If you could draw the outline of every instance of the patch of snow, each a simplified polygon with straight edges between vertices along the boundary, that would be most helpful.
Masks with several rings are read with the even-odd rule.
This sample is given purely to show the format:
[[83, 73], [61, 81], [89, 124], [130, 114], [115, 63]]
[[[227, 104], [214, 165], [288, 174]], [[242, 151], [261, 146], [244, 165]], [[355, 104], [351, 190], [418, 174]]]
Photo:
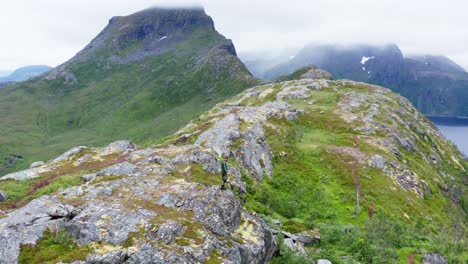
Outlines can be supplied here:
[[366, 62], [370, 60], [376, 58], [374, 56], [370, 57], [363, 56], [360, 63], [363, 65], [365, 65]]
[[294, 56], [296, 55], [293, 55], [289, 57], [290, 60], [296, 57]]
[[365, 71], [366, 71], [365, 67], [362, 67], [362, 70]]
[[167, 38], [167, 36], [164, 36], [160, 38], [159, 41], [163, 40]]

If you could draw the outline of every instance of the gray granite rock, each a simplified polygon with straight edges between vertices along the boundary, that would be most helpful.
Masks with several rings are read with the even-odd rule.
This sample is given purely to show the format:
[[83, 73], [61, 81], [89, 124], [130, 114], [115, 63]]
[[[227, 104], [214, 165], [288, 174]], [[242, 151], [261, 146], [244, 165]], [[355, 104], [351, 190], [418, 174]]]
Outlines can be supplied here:
[[219, 186], [212, 186], [201, 193], [195, 201], [194, 204], [193, 210], [195, 214], [195, 218], [205, 226], [210, 231], [217, 235], [226, 236], [236, 230], [240, 223], [242, 207], [240, 202], [232, 192], [228, 190], [221, 191]]
[[425, 253], [423, 257], [423, 259], [422, 263], [425, 264], [447, 264], [447, 260], [442, 256], [436, 253]]
[[50, 163], [54, 163], [70, 159], [72, 157], [80, 153], [84, 150], [89, 148], [86, 146], [77, 146], [79, 147], [75, 147], [69, 150], [57, 157], [48, 161]]
[[123, 163], [116, 164], [108, 167], [96, 173], [96, 176], [109, 176], [114, 175], [112, 176], [130, 175], [136, 170], [137, 166], [131, 163], [127, 162], [123, 162]]
[[30, 168], [32, 169], [28, 169], [12, 173], [6, 175], [0, 178], [0, 180], [15, 179], [13, 180], [23, 181], [28, 180], [39, 177], [39, 169], [37, 168]]
[[172, 164], [174, 165], [178, 165], [194, 163], [202, 164], [204, 170], [213, 174], [218, 173], [220, 170], [220, 164], [217, 159], [214, 155], [208, 152], [200, 150], [194, 150], [186, 154], [181, 154], [177, 156], [172, 160]]
[[43, 161], [38, 161], [31, 163], [30, 168], [33, 168], [41, 166], [45, 164], [45, 162]]
[[172, 220], [168, 220], [159, 227], [156, 234], [156, 240], [157, 240], [165, 244], [169, 244], [173, 242], [176, 238], [177, 237], [181, 235], [185, 232], [185, 229], [183, 225], [178, 222]]
[[385, 158], [379, 155], [373, 155], [370, 159], [370, 163], [372, 167], [379, 169], [384, 169], [386, 162]]
[[128, 256], [127, 256], [126, 252], [119, 250], [118, 251], [114, 251], [101, 255], [92, 254], [87, 256], [86, 260], [86, 264], [120, 264], [124, 263]]
[[239, 116], [235, 114], [229, 114], [217, 122], [212, 127], [201, 134], [196, 141], [195, 145], [208, 147], [212, 149], [220, 156], [230, 155], [230, 151], [228, 147], [234, 140], [240, 137], [239, 128]]
[[65, 225], [67, 232], [76, 239], [79, 245], [85, 245], [94, 242], [105, 242], [114, 245], [118, 245], [124, 243], [128, 238], [128, 234], [131, 232], [136, 232], [141, 221], [146, 221], [157, 215], [154, 212], [142, 209], [138, 210], [130, 210], [121, 204], [108, 204], [104, 202], [89, 202], [81, 211], [81, 212]]
[[83, 181], [87, 182], [91, 182], [95, 180], [97, 175], [96, 173], [91, 173], [93, 174], [86, 174], [81, 176], [80, 179]]
[[126, 151], [130, 151], [135, 149], [135, 145], [131, 142], [127, 140], [121, 140], [114, 142], [103, 148], [98, 151], [97, 154], [102, 156], [107, 155], [109, 155], [118, 153], [122, 153]]
[[57, 199], [49, 196], [44, 196], [30, 202], [25, 206], [10, 213], [7, 217], [0, 219], [0, 257], [1, 263], [9, 264], [16, 263], [18, 257], [21, 244], [30, 244], [34, 245], [47, 229], [50, 228], [54, 230], [58, 230], [64, 226], [66, 220], [74, 215], [75, 210], [72, 206], [66, 205]]

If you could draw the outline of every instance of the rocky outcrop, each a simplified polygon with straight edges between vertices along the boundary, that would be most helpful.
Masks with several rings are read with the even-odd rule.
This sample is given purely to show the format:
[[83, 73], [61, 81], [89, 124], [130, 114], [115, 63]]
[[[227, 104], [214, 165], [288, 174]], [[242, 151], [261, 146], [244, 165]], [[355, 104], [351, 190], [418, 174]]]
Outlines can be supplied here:
[[45, 162], [43, 161], [38, 161], [31, 163], [30, 168], [33, 168], [41, 166], [45, 164]]
[[0, 257], [2, 263], [9, 264], [17, 263], [17, 259], [20, 251], [20, 244], [26, 244], [34, 245], [36, 242], [48, 228], [58, 230], [64, 226], [68, 219], [72, 218], [77, 212], [74, 207], [63, 203], [54, 197], [44, 196], [34, 200], [24, 207], [12, 212], [6, 217], [0, 219]]
[[101, 156], [102, 156], [115, 154], [133, 150], [136, 146], [131, 142], [127, 140], [121, 140], [112, 143], [105, 147], [101, 149], [96, 153]]
[[50, 163], [55, 163], [67, 160], [80, 153], [84, 150], [89, 148], [86, 146], [77, 146], [79, 147], [75, 147], [67, 151], [59, 156], [48, 161]]
[[[302, 158], [294, 149], [278, 148], [288, 140], [296, 140], [294, 144], [302, 141], [300, 133], [290, 133], [295, 126], [320, 122], [313, 130], [319, 130], [318, 136], [301, 146], [317, 155], [316, 146], [322, 139], [322, 125], [333, 130], [333, 125], [325, 122], [320, 117], [326, 114], [332, 116], [335, 122], [344, 124], [351, 136], [342, 141], [334, 140], [322, 149], [347, 163], [351, 158], [361, 171], [356, 178], [374, 181], [373, 177], [383, 177], [379, 180], [390, 182], [387, 191], [395, 191], [397, 187], [409, 193], [407, 201], [423, 198], [432, 191], [427, 175], [421, 175], [411, 163], [417, 158], [429, 162], [428, 168], [442, 175], [430, 175], [450, 185], [446, 161], [449, 156], [451, 166], [460, 171], [464, 170], [456, 152], [443, 146], [446, 142], [433, 127], [424, 120], [408, 103], [383, 88], [345, 81], [307, 79], [268, 84], [251, 88], [238, 96], [218, 105], [159, 145], [144, 148], [127, 141], [117, 141], [101, 149], [82, 147], [74, 148], [45, 164], [30, 169], [38, 179], [47, 179], [44, 184], [62, 176], [80, 177], [82, 182], [33, 200], [22, 208], [6, 210], [0, 221], [0, 259], [7, 259], [6, 263], [16, 263], [21, 245], [38, 243], [46, 229], [63, 230], [81, 247], [85, 246], [91, 248], [85, 263], [202, 263], [210, 261], [224, 263], [268, 263], [277, 249], [276, 235], [283, 235], [285, 244], [299, 253], [307, 254], [308, 248], [319, 245], [320, 234], [312, 230], [290, 233], [279, 230], [273, 231], [259, 216], [243, 207], [249, 188], [262, 185], [261, 181], [268, 177], [288, 177], [287, 173], [275, 174], [274, 161]], [[220, 190], [220, 159], [224, 154], [234, 158], [228, 161], [228, 190]], [[440, 256], [426, 253], [425, 261], [439, 261]], [[23, 171], [7, 178], [21, 179], [20, 175], [29, 175]], [[442, 190], [458, 192], [461, 190], [451, 185]], [[350, 91], [349, 87], [362, 87], [362, 92]], [[324, 180], [327, 175], [316, 175]], [[372, 176], [365, 175], [371, 169]], [[433, 152], [427, 151], [429, 145]]]
[[423, 259], [422, 263], [425, 264], [447, 264], [447, 260], [442, 256], [438, 254], [434, 253], [425, 253], [423, 257]]
[[71, 236], [77, 239], [79, 245], [86, 245], [92, 242], [105, 242], [114, 245], [118, 245], [127, 241], [129, 233], [134, 232], [138, 230], [138, 226], [156, 215], [156, 213], [144, 209], [138, 210], [130, 210], [119, 204], [108, 204], [101, 202], [94, 202], [86, 205], [77, 216], [65, 224], [65, 228]]
[[319, 68], [316, 66], [309, 66], [306, 72], [300, 75], [299, 79], [326, 79], [331, 80], [332, 78], [332, 74], [327, 71], [324, 70]]
[[12, 173], [5, 175], [4, 176], [0, 178], [0, 180], [14, 179], [15, 180], [23, 181], [39, 177], [40, 170], [37, 168], [31, 168], [33, 169], [28, 169]]

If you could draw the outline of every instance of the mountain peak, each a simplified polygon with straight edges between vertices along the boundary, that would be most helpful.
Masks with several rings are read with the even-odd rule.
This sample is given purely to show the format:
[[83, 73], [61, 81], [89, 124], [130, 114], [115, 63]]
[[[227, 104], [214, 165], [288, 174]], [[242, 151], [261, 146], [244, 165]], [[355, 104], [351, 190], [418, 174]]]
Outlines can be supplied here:
[[71, 69], [78, 68], [81, 63], [94, 63], [97, 69], [110, 69], [116, 64], [129, 64], [146, 59], [150, 57], [172, 52], [178, 57], [190, 54], [203, 54], [215, 47], [228, 48], [229, 54], [236, 56], [235, 50], [231, 41], [225, 38], [215, 30], [214, 23], [211, 17], [206, 14], [203, 8], [199, 7], [181, 8], [168, 8], [154, 7], [137, 12], [127, 16], [116, 16], [111, 18], [108, 25], [82, 50], [69, 60], [55, 69], [46, 78], [52, 80], [62, 76], [68, 84], [76, 83], [79, 78]]
[[204, 27], [214, 30], [214, 21], [205, 13], [203, 8], [199, 7], [187, 8], [165, 8], [155, 7], [153, 8], [149, 8], [127, 16], [118, 16], [112, 17], [109, 21], [109, 26], [116, 26], [119, 31], [124, 33], [129, 31], [129, 29], [135, 29], [140, 30], [142, 34], [136, 37], [147, 37], [151, 33], [158, 33], [162, 35], [170, 34], [177, 30], [181, 30], [190, 31], [197, 27]]
[[203, 8], [151, 8], [126, 16], [120, 16], [112, 17], [106, 27], [84, 50], [96, 50], [102, 48], [107, 49], [111, 49], [112, 53], [125, 53], [126, 50], [133, 49], [137, 46], [147, 51], [151, 51], [161, 53], [170, 47], [185, 40], [193, 33], [198, 30], [202, 30], [215, 33], [214, 23], [212, 19], [204, 12]]

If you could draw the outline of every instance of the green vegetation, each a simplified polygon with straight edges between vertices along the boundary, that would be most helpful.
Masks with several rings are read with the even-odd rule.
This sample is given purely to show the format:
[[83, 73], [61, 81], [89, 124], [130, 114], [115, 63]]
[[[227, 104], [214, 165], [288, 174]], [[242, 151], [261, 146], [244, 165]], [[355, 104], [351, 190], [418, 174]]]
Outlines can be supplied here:
[[82, 174], [65, 175], [57, 177], [43, 177], [35, 179], [23, 181], [7, 180], [1, 182], [1, 187], [9, 196], [9, 200], [0, 204], [0, 209], [6, 209], [17, 208], [23, 206], [32, 200], [41, 196], [50, 194], [62, 189], [82, 184], [80, 177]]
[[[118, 139], [128, 139], [140, 144], [154, 143], [159, 139], [172, 133], [217, 103], [257, 83], [237, 58], [219, 46], [225, 44], [227, 40], [212, 29], [201, 27], [184, 37], [184, 41], [174, 44], [173, 49], [161, 54], [150, 56], [129, 64], [120, 64], [109, 60], [112, 44], [97, 51], [89, 59], [82, 61], [75, 61], [68, 66], [68, 71], [76, 77], [76, 83], [67, 83], [60, 76], [57, 80], [35, 79], [4, 88], [0, 90], [0, 157], [0, 175], [25, 168], [32, 162], [51, 158], [77, 145], [102, 146]], [[118, 56], [123, 57], [141, 48], [139, 43], [129, 39]], [[20, 154], [24, 158], [16, 162], [7, 162], [11, 154]], [[104, 68], [103, 61], [109, 65]]]
[[22, 245], [18, 261], [21, 264], [37, 263], [50, 264], [54, 264], [60, 262], [69, 262], [77, 260], [86, 260], [86, 256], [91, 253], [91, 249], [88, 246], [78, 247], [73, 239], [69, 237], [65, 230], [55, 231], [51, 230], [47, 230], [41, 239], [39, 240], [35, 246], [26, 245]]
[[[346, 263], [341, 257], [365, 263], [407, 263], [410, 256], [418, 263], [425, 252], [438, 252], [447, 257], [450, 263], [463, 263], [468, 257], [464, 249], [468, 244], [463, 235], [466, 227], [463, 223], [466, 219], [465, 202], [462, 197], [459, 205], [455, 204], [436, 184], [444, 180], [440, 178], [437, 168], [429, 165], [418, 154], [401, 149], [401, 154], [414, 172], [430, 186], [430, 192], [425, 194], [423, 199], [395, 184], [393, 180], [381, 171], [362, 164], [356, 166], [356, 172], [362, 193], [358, 208], [356, 197], [357, 190], [352, 174], [354, 158], [344, 152], [340, 152], [340, 147], [355, 148], [355, 139], [360, 133], [354, 130], [354, 126], [343, 121], [334, 111], [340, 98], [339, 94], [330, 90], [316, 91], [313, 96], [314, 105], [307, 105], [301, 100], [290, 100], [290, 103], [305, 109], [306, 113], [296, 121], [287, 123], [283, 120], [272, 120], [275, 129], [267, 129], [267, 140], [274, 153], [286, 153], [282, 155], [275, 155], [273, 177], [258, 183], [249, 183], [246, 207], [263, 215], [282, 220], [283, 230], [296, 233], [315, 228], [320, 229], [321, 241], [316, 247], [320, 249], [320, 254], [311, 249], [306, 249], [313, 258], [327, 258], [336, 263]], [[363, 140], [358, 145], [357, 151], [366, 155], [380, 154], [390, 160], [395, 159], [393, 155]], [[305, 263], [303, 259], [282, 247], [281, 253], [271, 263]], [[445, 162], [441, 165], [454, 176], [454, 180], [462, 187], [466, 173]], [[418, 142], [418, 147], [426, 153], [433, 153], [433, 142], [443, 145], [437, 138], [431, 136], [427, 142]], [[341, 87], [344, 91], [352, 90], [360, 93], [368, 93], [368, 87]], [[455, 153], [452, 145], [446, 145], [446, 150]], [[439, 156], [444, 157], [441, 151], [437, 149]]]

